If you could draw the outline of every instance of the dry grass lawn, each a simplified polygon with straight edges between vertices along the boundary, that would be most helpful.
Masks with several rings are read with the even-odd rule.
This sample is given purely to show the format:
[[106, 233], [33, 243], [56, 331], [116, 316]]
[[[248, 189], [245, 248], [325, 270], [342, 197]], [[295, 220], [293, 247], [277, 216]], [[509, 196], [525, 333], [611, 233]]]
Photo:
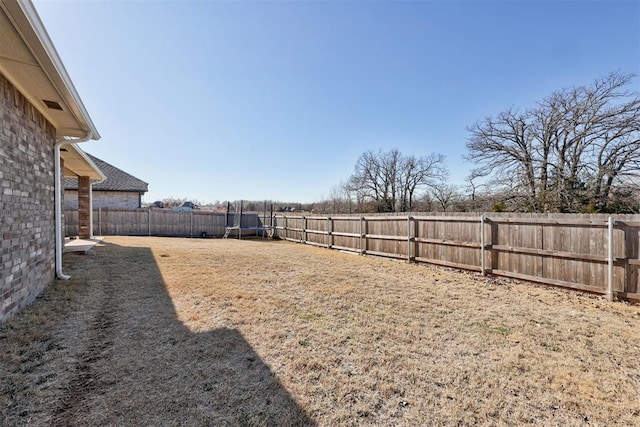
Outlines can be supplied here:
[[2, 425], [566, 425], [640, 425], [640, 306], [606, 302], [599, 297], [432, 267], [353, 255], [285, 242], [121, 237], [109, 237], [88, 255], [65, 255], [65, 269], [73, 278], [49, 289], [34, 304], [0, 327], [0, 420]]

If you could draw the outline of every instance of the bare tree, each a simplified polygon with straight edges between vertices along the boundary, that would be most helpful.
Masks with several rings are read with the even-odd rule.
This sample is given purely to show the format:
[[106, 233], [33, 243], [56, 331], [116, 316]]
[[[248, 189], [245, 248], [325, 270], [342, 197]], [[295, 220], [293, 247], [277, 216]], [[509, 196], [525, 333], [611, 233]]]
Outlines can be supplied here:
[[449, 209], [458, 197], [457, 188], [453, 185], [446, 182], [442, 182], [435, 186], [431, 189], [431, 193], [433, 197], [438, 203], [441, 209], [445, 212], [449, 210]]
[[437, 154], [432, 154], [421, 157], [402, 155], [399, 150], [393, 149], [387, 152], [381, 151], [376, 152], [368, 151], [362, 154], [356, 163], [355, 169], [346, 186], [349, 192], [353, 194], [360, 211], [368, 204], [373, 204], [376, 212], [394, 212], [411, 210], [418, 192], [427, 188], [447, 176], [447, 171], [444, 165], [444, 156]]
[[348, 187], [351, 191], [355, 193], [359, 202], [373, 201], [376, 206], [376, 211], [381, 212], [389, 212], [393, 211], [395, 203], [395, 178], [397, 167], [396, 163], [400, 153], [396, 149], [391, 152], [385, 153], [381, 151], [375, 154], [373, 151], [368, 151], [362, 154], [357, 161], [354, 173], [349, 180]]
[[398, 176], [400, 195], [400, 202], [399, 211], [404, 212], [413, 210], [414, 206], [414, 198], [419, 190], [434, 186], [438, 181], [443, 180], [448, 177], [448, 172], [444, 165], [444, 156], [436, 153], [417, 158], [413, 155], [402, 157], [400, 165], [400, 171]]
[[355, 208], [353, 201], [352, 196], [346, 183], [341, 183], [332, 187], [329, 194], [329, 198], [325, 202], [325, 210], [322, 212], [335, 214], [344, 213], [352, 213]]
[[481, 179], [486, 178], [488, 173], [481, 169], [477, 168], [472, 170], [466, 178], [467, 184], [464, 189], [467, 191], [468, 208], [475, 211], [478, 207], [477, 199], [480, 193], [480, 189], [489, 185], [487, 181], [482, 182]]
[[523, 192], [534, 202], [537, 198], [537, 191], [534, 156], [536, 152], [533, 142], [529, 111], [521, 112], [511, 107], [494, 118], [488, 117], [468, 129], [472, 134], [466, 146], [470, 152], [468, 158], [482, 165], [482, 173], [493, 173], [499, 176], [509, 175], [512, 179], [516, 179], [521, 183]]
[[589, 205], [596, 211], [610, 210], [613, 194], [621, 195], [619, 188], [627, 180], [636, 178], [640, 169], [640, 94], [625, 90], [634, 76], [617, 73], [612, 73], [588, 86], [573, 87], [556, 92], [529, 110], [521, 111], [511, 108], [492, 118], [487, 118], [470, 127], [467, 158], [479, 164], [481, 170], [505, 178], [511, 183], [517, 183], [517, 188], [525, 203], [519, 208], [536, 211], [585, 211]]

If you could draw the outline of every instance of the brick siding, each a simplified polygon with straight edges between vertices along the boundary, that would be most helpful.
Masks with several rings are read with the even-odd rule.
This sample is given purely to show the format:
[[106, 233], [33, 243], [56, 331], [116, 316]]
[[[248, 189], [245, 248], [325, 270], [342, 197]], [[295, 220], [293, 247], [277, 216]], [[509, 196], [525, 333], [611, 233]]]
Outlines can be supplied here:
[[[140, 194], [137, 192], [111, 191], [103, 191], [93, 190], [92, 193], [93, 205], [93, 209], [105, 208], [114, 209], [133, 209], [140, 208]], [[65, 190], [64, 205], [64, 209], [78, 209], [78, 192], [75, 190]]]
[[90, 181], [89, 177], [78, 177], [78, 206], [79, 226], [79, 230], [78, 234], [81, 239], [88, 239], [91, 237], [90, 222]]
[[0, 209], [2, 213], [0, 220], [0, 323], [33, 301], [41, 292], [55, 280], [55, 230], [54, 207], [54, 161], [55, 129], [17, 89], [0, 73]]

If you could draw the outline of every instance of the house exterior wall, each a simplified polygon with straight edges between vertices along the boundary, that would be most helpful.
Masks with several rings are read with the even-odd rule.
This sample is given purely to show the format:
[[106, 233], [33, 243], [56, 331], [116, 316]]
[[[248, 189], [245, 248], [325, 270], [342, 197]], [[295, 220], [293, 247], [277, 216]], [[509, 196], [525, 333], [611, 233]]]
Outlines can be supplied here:
[[[139, 192], [108, 191], [94, 190], [92, 192], [92, 201], [93, 209], [107, 208], [114, 209], [136, 209], [141, 207], [141, 198]], [[78, 190], [65, 190], [64, 201], [64, 209], [78, 209]]]
[[54, 194], [54, 161], [55, 129], [0, 72], [0, 210], [2, 214], [0, 218], [0, 323], [29, 304], [49, 285], [55, 280], [55, 217]]

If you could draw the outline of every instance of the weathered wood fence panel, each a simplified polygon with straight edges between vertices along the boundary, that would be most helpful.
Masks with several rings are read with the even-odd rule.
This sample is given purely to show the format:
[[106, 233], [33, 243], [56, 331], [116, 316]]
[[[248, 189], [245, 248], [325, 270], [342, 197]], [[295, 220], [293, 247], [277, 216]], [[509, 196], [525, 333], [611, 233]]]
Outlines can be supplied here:
[[480, 251], [481, 241], [481, 224], [480, 217], [467, 218], [462, 216], [453, 218], [440, 216], [417, 216], [413, 219], [415, 232], [412, 236], [415, 242], [416, 261], [425, 262], [448, 266], [481, 271], [481, 255]]
[[[93, 231], [95, 235], [143, 235], [189, 237], [198, 237], [202, 236], [215, 237], [223, 237], [227, 223], [228, 224], [225, 213], [203, 211], [180, 211], [153, 209], [137, 209], [127, 210], [99, 209], [93, 211]], [[78, 234], [78, 216], [76, 210], [65, 210], [65, 235], [73, 236]], [[262, 219], [255, 213], [243, 213], [241, 222], [243, 227], [262, 227]], [[242, 231], [243, 236], [249, 236], [257, 234], [255, 230]], [[233, 216], [229, 219], [233, 223]]]
[[65, 236], [76, 236], [79, 234], [78, 229], [78, 210], [64, 210], [63, 214], [64, 226], [64, 232]]
[[604, 215], [530, 214], [491, 214], [412, 214], [404, 216], [395, 215], [301, 216], [276, 215], [273, 220], [277, 236], [288, 240], [331, 248], [465, 269], [610, 295], [615, 294], [622, 298], [640, 299], [638, 291], [640, 215], [618, 215], [611, 217]]
[[359, 228], [360, 218], [356, 217], [334, 217], [331, 222], [328, 219], [324, 226], [331, 231], [330, 240], [332, 248], [351, 251], [360, 251], [360, 233]]
[[93, 218], [94, 222], [94, 233], [101, 235], [148, 235], [149, 225], [148, 219], [149, 215], [149, 211], [145, 210], [113, 210], [105, 209], [94, 212]]
[[[277, 215], [272, 218], [262, 218], [255, 213], [243, 213], [241, 226], [254, 229], [243, 231], [242, 235], [255, 235], [267, 220], [280, 238], [324, 247], [453, 267], [516, 278], [632, 299], [640, 300], [638, 285], [640, 260], [640, 215], [599, 215], [466, 213], [391, 215], [294, 216]], [[94, 235], [149, 235], [197, 237], [201, 236], [222, 237], [230, 222], [225, 213], [201, 211], [137, 210], [113, 210], [102, 209], [93, 211]], [[77, 235], [78, 211], [70, 210], [65, 212], [65, 235]]]

